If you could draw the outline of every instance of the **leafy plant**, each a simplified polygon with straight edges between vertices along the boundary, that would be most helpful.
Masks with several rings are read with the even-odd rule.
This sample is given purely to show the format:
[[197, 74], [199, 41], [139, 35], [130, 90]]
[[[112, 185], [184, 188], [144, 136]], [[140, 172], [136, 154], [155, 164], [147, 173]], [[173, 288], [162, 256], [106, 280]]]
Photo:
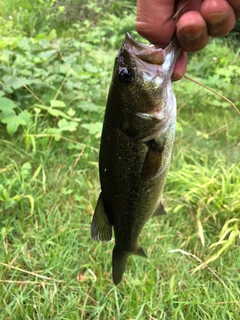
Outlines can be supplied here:
[[7, 132], [11, 135], [12, 135], [18, 130], [19, 126], [21, 126], [26, 127], [30, 125], [31, 121], [31, 114], [26, 110], [23, 111], [17, 107], [17, 105], [11, 100], [2, 96], [5, 94], [1, 90], [0, 95], [0, 120], [2, 123], [7, 125]]
[[31, 190], [31, 186], [38, 175], [41, 168], [38, 168], [32, 177], [32, 167], [30, 162], [25, 162], [22, 166], [18, 166], [16, 162], [12, 160], [10, 164], [6, 167], [4, 169], [0, 169], [0, 175], [1, 179], [0, 188], [0, 213], [4, 213], [8, 210], [13, 209], [17, 204], [21, 205], [24, 200], [28, 200], [30, 204], [30, 210], [29, 214], [32, 214], [34, 209], [34, 204], [35, 202], [34, 197], [30, 191]]

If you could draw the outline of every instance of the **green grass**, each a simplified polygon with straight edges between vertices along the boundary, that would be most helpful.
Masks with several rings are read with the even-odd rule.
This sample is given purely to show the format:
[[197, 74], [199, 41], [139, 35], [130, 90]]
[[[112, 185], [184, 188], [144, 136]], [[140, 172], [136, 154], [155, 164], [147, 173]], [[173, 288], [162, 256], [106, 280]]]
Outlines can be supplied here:
[[[21, 108], [31, 113], [31, 122], [20, 125], [14, 134], [10, 135], [4, 123], [0, 123], [0, 235], [1, 239], [0, 260], [0, 299], [1, 319], [7, 320], [46, 319], [125, 319], [184, 319], [235, 320], [240, 317], [240, 248], [239, 243], [240, 215], [239, 117], [235, 111], [220, 99], [186, 80], [182, 80], [174, 84], [178, 102], [178, 121], [173, 158], [164, 193], [164, 203], [168, 214], [161, 218], [155, 217], [148, 222], [142, 233], [140, 241], [147, 253], [148, 259], [130, 256], [122, 283], [117, 288], [113, 285], [111, 277], [111, 257], [114, 241], [100, 243], [92, 241], [90, 235], [90, 223], [99, 192], [98, 162], [99, 135], [114, 56], [119, 45], [127, 22], [134, 18], [126, 15], [116, 28], [117, 36], [110, 32], [118, 18], [114, 16], [95, 29], [81, 24], [66, 32], [66, 39], [55, 38], [54, 33], [29, 40], [12, 37], [1, 41], [4, 54], [0, 59], [1, 67], [10, 78], [0, 78], [1, 90], [7, 99], [14, 102], [15, 117], [21, 115]], [[230, 48], [228, 56], [224, 43], [212, 42], [206, 50], [191, 57], [188, 75], [208, 85], [230, 98], [239, 107], [239, 60], [235, 51]], [[16, 82], [14, 76], [29, 80], [25, 87]], [[218, 74], [218, 80], [214, 83], [214, 74]], [[86, 27], [86, 33], [77, 32]], [[52, 52], [52, 56], [47, 58], [47, 52]], [[68, 38], [71, 32], [75, 39]], [[216, 65], [214, 58], [221, 64]]]
[[[237, 234], [233, 242], [208, 268], [191, 273], [200, 263], [197, 259], [179, 252], [169, 253], [170, 250], [181, 249], [205, 261], [223, 246], [210, 248], [211, 244], [216, 243], [225, 221], [235, 218], [234, 224], [239, 225], [239, 196], [240, 175], [237, 142], [227, 139], [238, 134], [239, 121], [231, 110], [206, 110], [203, 114], [192, 108], [191, 112], [182, 110], [180, 114], [174, 154], [164, 196], [169, 215], [161, 219], [154, 218], [146, 226], [141, 237], [141, 243], [147, 250], [148, 260], [132, 257], [129, 261], [122, 285], [114, 288], [111, 278], [111, 253], [113, 242], [104, 244], [93, 242], [90, 237], [89, 226], [99, 190], [98, 172], [95, 164], [99, 152], [89, 146], [79, 151], [68, 149], [68, 140], [57, 142], [48, 137], [36, 138], [34, 152], [25, 152], [25, 133], [20, 134], [18, 138], [1, 141], [1, 182], [8, 196], [2, 203], [1, 216], [1, 231], [2, 241], [0, 271], [1, 287], [1, 307], [3, 319], [178, 319], [237, 319], [240, 307], [239, 272], [240, 257], [239, 252], [239, 238]], [[80, 129], [72, 138], [75, 145], [84, 138]], [[30, 198], [35, 203], [32, 210]], [[228, 239], [231, 229], [223, 240]]]

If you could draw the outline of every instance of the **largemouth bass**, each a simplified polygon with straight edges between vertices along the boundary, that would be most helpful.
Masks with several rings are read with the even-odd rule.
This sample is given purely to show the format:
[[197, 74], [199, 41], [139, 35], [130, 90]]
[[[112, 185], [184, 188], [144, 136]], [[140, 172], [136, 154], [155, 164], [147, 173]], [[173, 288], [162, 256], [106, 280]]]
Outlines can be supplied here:
[[138, 243], [138, 238], [146, 222], [153, 216], [165, 214], [164, 208], [161, 202], [161, 196], [170, 164], [175, 132], [176, 114], [176, 100], [172, 91], [171, 78], [175, 62], [180, 52], [177, 42], [173, 40], [165, 49], [157, 48], [155, 46], [138, 43], [127, 33], [123, 44], [116, 58], [114, 67], [112, 80], [108, 96], [101, 140], [99, 160], [99, 168], [101, 187], [101, 191], [93, 217], [91, 227], [91, 234], [93, 239], [99, 241], [110, 241], [113, 227], [116, 241], [112, 257], [112, 268], [113, 281], [116, 285], [121, 281], [125, 268], [127, 257], [132, 254], [147, 257], [144, 251]]

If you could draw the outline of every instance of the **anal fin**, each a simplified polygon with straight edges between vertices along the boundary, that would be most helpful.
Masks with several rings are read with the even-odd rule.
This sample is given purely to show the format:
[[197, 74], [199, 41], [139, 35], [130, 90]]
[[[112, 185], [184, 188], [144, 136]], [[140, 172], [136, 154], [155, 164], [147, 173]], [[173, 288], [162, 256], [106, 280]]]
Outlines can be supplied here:
[[93, 240], [100, 241], [110, 241], [112, 237], [112, 225], [109, 220], [105, 209], [104, 202], [102, 195], [102, 193], [100, 193], [96, 207], [93, 217], [91, 225], [91, 235]]
[[166, 215], [166, 211], [165, 211], [164, 207], [160, 201], [160, 203], [158, 207], [152, 216], [152, 217]]
[[134, 251], [133, 250], [132, 254], [143, 257], [143, 258], [147, 258], [147, 256], [143, 249], [139, 244]]

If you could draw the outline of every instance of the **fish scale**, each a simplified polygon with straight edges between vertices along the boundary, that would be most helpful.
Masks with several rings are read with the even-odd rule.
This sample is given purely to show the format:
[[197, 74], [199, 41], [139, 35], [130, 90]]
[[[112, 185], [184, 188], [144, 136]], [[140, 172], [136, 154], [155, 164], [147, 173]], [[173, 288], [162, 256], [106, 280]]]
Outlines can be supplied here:
[[91, 234], [93, 239], [99, 241], [107, 241], [111, 240], [113, 228], [115, 239], [115, 244], [112, 256], [113, 281], [116, 285], [121, 282], [128, 256], [132, 254], [147, 257], [137, 240], [144, 226], [151, 217], [165, 213], [161, 200], [163, 188], [165, 183], [170, 163], [174, 139], [176, 118], [176, 103], [171, 84], [171, 77], [175, 63], [180, 51], [177, 41], [173, 40], [165, 49], [157, 48], [152, 45], [147, 45], [137, 42], [127, 33], [123, 44], [115, 60], [111, 85], [109, 91], [106, 108], [101, 139], [99, 159], [99, 169], [101, 190], [91, 224]]

